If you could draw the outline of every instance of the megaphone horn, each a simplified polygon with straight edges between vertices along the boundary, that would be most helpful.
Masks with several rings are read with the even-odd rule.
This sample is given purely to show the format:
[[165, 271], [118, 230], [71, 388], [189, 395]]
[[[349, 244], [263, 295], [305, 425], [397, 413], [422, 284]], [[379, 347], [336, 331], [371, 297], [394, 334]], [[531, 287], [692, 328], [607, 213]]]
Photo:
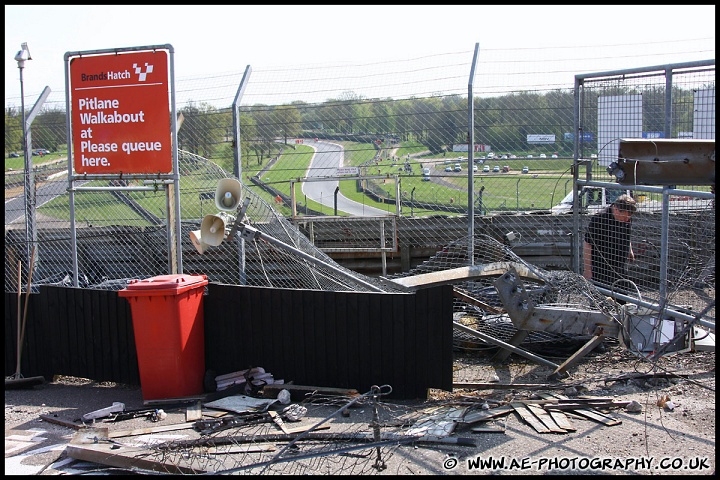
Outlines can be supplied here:
[[225, 236], [225, 229], [226, 225], [234, 220], [234, 217], [224, 212], [220, 212], [215, 215], [205, 215], [201, 224], [201, 241], [210, 246], [217, 246], [221, 244]]
[[228, 211], [233, 211], [237, 209], [242, 195], [242, 189], [241, 184], [237, 179], [231, 178], [226, 178], [221, 180], [218, 184], [215, 195], [215, 200], [216, 206], [219, 210]]
[[195, 230], [190, 232], [190, 238], [193, 245], [196, 249], [198, 253], [202, 255], [209, 245], [202, 240], [201, 230]]

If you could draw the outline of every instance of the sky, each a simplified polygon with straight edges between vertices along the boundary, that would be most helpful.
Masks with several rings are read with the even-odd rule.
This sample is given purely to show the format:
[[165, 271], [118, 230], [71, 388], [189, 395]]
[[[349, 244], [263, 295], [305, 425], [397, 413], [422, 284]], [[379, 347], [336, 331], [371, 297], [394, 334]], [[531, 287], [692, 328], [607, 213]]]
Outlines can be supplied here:
[[630, 57], [633, 65], [643, 66], [711, 59], [715, 59], [715, 5], [469, 5], [333, 5], [196, 5], [182, 6], [136, 5], [5, 5], [5, 105], [20, 105], [20, 75], [15, 56], [23, 42], [27, 42], [31, 57], [22, 71], [26, 105], [32, 104], [47, 86], [54, 92], [64, 91], [65, 81], [64, 53], [130, 47], [171, 44], [174, 50], [175, 79], [244, 71], [247, 65], [253, 69], [277, 67], [289, 69], [294, 65], [331, 64], [335, 62], [379, 62], [474, 50], [476, 43], [483, 49], [507, 49], [509, 57], [515, 49], [542, 49], [568, 59], [583, 59], [582, 69], [591, 72], [613, 70], [619, 57]]

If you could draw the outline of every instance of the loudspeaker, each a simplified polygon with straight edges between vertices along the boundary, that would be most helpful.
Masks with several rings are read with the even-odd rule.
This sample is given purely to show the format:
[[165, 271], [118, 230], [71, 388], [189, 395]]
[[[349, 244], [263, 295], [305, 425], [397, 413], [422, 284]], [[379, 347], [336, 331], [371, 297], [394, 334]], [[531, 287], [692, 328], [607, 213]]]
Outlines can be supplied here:
[[193, 245], [196, 249], [201, 256], [210, 245], [202, 241], [201, 230], [190, 231], [190, 238]]
[[228, 211], [235, 211], [240, 203], [242, 192], [241, 184], [237, 179], [231, 178], [226, 178], [221, 180], [218, 184], [215, 195], [215, 200], [216, 206], [219, 210]]
[[201, 234], [201, 241], [210, 246], [217, 246], [221, 244], [224, 238], [226, 233], [225, 231], [226, 225], [234, 221], [234, 217], [224, 212], [220, 212], [215, 215], [206, 215], [203, 219], [200, 230]]

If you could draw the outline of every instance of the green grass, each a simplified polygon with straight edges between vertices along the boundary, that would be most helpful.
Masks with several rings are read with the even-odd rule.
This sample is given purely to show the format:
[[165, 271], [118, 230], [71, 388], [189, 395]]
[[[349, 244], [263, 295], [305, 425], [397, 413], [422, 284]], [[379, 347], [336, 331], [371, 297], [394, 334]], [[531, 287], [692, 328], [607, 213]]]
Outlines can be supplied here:
[[[66, 152], [61, 153], [52, 153], [42, 156], [32, 156], [31, 164], [34, 166], [38, 166], [63, 158], [67, 158]], [[23, 153], [20, 157], [14, 158], [5, 158], [5, 171], [9, 171], [11, 169], [15, 171], [24, 170], [24, 164], [25, 162]]]
[[[340, 180], [339, 185], [343, 195], [357, 202], [394, 212], [395, 183], [397, 178], [400, 183], [400, 192], [404, 200], [427, 204], [429, 208], [417, 207], [403, 207], [403, 215], [452, 215], [463, 214], [467, 211], [468, 199], [467, 191], [468, 185], [466, 153], [454, 152], [441, 156], [419, 155], [408, 160], [407, 156], [427, 151], [423, 145], [409, 143], [400, 145], [394, 160], [386, 155], [377, 163], [373, 161], [377, 151], [373, 144], [350, 142], [335, 142], [343, 145], [345, 166], [361, 166], [361, 176], [381, 175], [385, 178], [371, 180], [374, 191], [386, 198], [392, 199], [393, 205], [377, 201], [372, 197], [358, 191], [356, 179]], [[571, 159], [527, 159], [485, 160], [485, 165], [510, 166], [510, 173], [481, 173], [482, 164], [477, 164], [480, 171], [473, 176], [475, 211], [481, 211], [477, 196], [482, 188], [483, 211], [503, 212], [547, 210], [558, 203], [572, 188]], [[315, 151], [308, 145], [278, 145], [279, 159], [261, 174], [261, 180], [286, 195], [291, 196], [291, 181], [304, 178]], [[148, 224], [132, 211], [107, 194], [79, 194], [75, 196], [76, 219], [86, 218], [122, 218], [124, 224], [143, 226]], [[290, 206], [277, 204], [272, 195], [252, 185], [247, 178], [257, 175], [268, 165], [268, 157], [259, 165], [254, 157], [243, 158], [243, 182], [284, 216], [290, 216], [292, 212]], [[201, 218], [205, 215], [216, 212], [213, 199], [199, 202], [195, 195], [185, 195], [180, 197], [182, 218]], [[211, 175], [205, 176], [199, 171], [180, 176], [180, 191], [214, 192], [218, 181]], [[155, 215], [164, 215], [164, 191], [156, 192], [127, 192], [129, 196]], [[69, 220], [68, 198], [58, 197], [39, 208], [43, 213], [58, 218]], [[301, 204], [298, 213], [303, 214], [303, 207], [333, 215], [331, 208], [305, 198], [296, 182], [296, 201]], [[230, 150], [226, 149], [223, 157], [216, 159], [226, 171], [232, 168], [232, 158], [226, 156]], [[46, 162], [61, 158], [63, 154], [52, 154], [42, 157], [32, 157], [34, 161]], [[445, 166], [461, 163], [463, 170], [458, 173], [444, 171]], [[9, 163], [23, 169], [23, 158], [6, 159], [6, 169]], [[422, 181], [422, 167], [431, 168], [431, 182]], [[407, 160], [413, 170], [407, 173], [403, 167]], [[523, 165], [530, 168], [529, 174], [520, 174]], [[107, 182], [92, 182], [98, 186], [106, 186]], [[465, 156], [465, 161], [458, 161], [457, 156]]]

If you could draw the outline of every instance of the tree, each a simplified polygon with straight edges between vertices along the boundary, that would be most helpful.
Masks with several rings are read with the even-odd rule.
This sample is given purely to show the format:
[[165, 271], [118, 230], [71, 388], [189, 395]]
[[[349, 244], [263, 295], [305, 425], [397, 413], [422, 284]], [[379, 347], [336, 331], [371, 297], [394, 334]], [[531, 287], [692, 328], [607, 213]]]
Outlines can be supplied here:
[[178, 132], [178, 147], [195, 154], [208, 157], [212, 155], [214, 151], [214, 146], [218, 143], [225, 140], [227, 118], [227, 114], [223, 115], [213, 106], [206, 103], [202, 103], [196, 106], [191, 100], [187, 106], [180, 110], [184, 118], [182, 126]]
[[46, 148], [52, 151], [57, 151], [60, 146], [67, 144], [67, 117], [65, 111], [57, 108], [41, 111], [34, 120], [31, 127], [32, 131], [32, 143], [39, 147]]
[[22, 127], [19, 113], [12, 107], [6, 107], [5, 112], [5, 153], [7, 154], [11, 152], [18, 152], [22, 150], [23, 141], [22, 136]]
[[288, 138], [298, 136], [301, 131], [301, 117], [298, 108], [291, 106], [280, 106], [274, 110], [273, 114], [279, 126], [281, 132], [284, 139], [284, 143], [288, 145]]

